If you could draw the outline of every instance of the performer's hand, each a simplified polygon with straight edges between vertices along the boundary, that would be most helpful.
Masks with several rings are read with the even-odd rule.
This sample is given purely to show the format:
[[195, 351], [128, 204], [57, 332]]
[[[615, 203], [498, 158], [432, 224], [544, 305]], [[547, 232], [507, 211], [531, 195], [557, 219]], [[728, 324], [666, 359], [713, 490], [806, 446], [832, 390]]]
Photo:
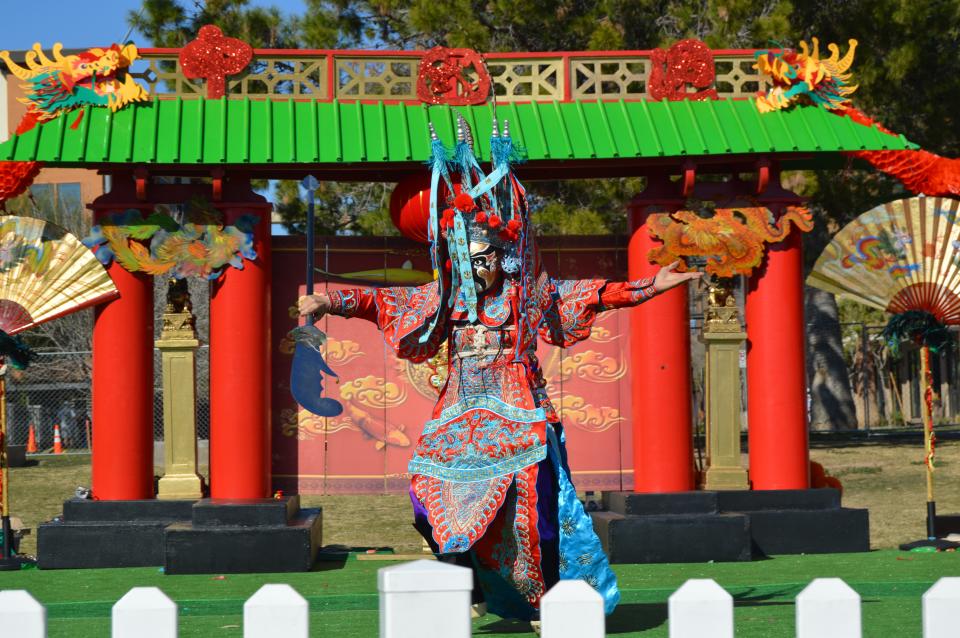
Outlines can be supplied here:
[[322, 293], [305, 296], [301, 296], [298, 300], [298, 308], [300, 316], [313, 315], [317, 320], [330, 311], [331, 303], [329, 295]]
[[661, 268], [657, 273], [654, 280], [654, 286], [658, 292], [663, 292], [677, 286], [693, 280], [701, 279], [702, 273], [696, 271], [681, 273], [676, 271], [680, 261], [675, 261], [669, 265]]

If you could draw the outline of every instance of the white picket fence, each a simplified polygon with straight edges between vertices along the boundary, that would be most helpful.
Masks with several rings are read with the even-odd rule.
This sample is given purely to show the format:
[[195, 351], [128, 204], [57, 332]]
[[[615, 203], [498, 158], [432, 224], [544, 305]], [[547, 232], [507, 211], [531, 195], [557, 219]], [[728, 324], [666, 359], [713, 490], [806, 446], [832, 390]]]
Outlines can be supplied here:
[[[440, 562], [422, 560], [380, 569], [378, 575], [380, 622], [380, 638], [469, 638], [471, 634], [470, 597], [472, 578], [470, 570]], [[839, 578], [816, 578], [796, 598], [796, 638], [862, 638], [860, 596]], [[734, 597], [711, 579], [690, 579], [668, 598], [669, 638], [734, 638]], [[583, 581], [561, 581], [541, 599], [542, 638], [601, 638], [605, 636], [603, 605], [600, 595]], [[308, 602], [289, 585], [266, 584], [244, 603], [243, 632], [244, 638], [307, 638], [309, 631]], [[134, 587], [112, 607], [112, 638], [175, 638], [178, 634], [178, 606], [156, 587]], [[923, 638], [957, 637], [960, 626], [960, 577], [943, 577], [922, 596]], [[4, 638], [46, 638], [46, 609], [24, 590], [0, 591], [0, 626]]]

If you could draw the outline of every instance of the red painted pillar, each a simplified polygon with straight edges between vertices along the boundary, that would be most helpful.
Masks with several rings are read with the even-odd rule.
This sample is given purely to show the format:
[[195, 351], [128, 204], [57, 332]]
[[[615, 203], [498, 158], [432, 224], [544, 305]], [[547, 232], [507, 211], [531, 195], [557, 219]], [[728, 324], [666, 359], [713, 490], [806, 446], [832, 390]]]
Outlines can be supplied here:
[[747, 368], [748, 392], [748, 424], [750, 479], [754, 490], [809, 488], [809, 472], [804, 335], [802, 234], [794, 228], [783, 242], [769, 247], [764, 265], [751, 276], [745, 310], [748, 340]]
[[[652, 493], [694, 490], [692, 458], [690, 342], [687, 286], [682, 286], [663, 294], [630, 311], [633, 445], [634, 473], [634, 491]], [[655, 244], [646, 225], [646, 217], [653, 208], [641, 195], [629, 203], [631, 234], [628, 249], [628, 275], [630, 280], [653, 276], [659, 267], [649, 263], [646, 255]]]
[[256, 261], [244, 260], [242, 271], [229, 266], [213, 286], [210, 307], [210, 494], [214, 498], [263, 498], [270, 495], [270, 438], [269, 415], [270, 393], [269, 383], [270, 361], [269, 307], [270, 255], [270, 207], [263, 198], [245, 188], [239, 194], [225, 195], [231, 202], [217, 206], [224, 211], [225, 224], [231, 225], [242, 215], [255, 215], [261, 218], [255, 234]]
[[[94, 498], [102, 500], [125, 500], [154, 498], [153, 465], [153, 356], [154, 329], [153, 312], [153, 278], [143, 273], [130, 273], [114, 260], [107, 269], [120, 293], [119, 298], [96, 307], [93, 332], [92, 423], [93, 434], [92, 487]], [[124, 198], [123, 186], [118, 184], [116, 191], [101, 197], [92, 204], [95, 222], [99, 222], [104, 216], [131, 207], [119, 203]]]

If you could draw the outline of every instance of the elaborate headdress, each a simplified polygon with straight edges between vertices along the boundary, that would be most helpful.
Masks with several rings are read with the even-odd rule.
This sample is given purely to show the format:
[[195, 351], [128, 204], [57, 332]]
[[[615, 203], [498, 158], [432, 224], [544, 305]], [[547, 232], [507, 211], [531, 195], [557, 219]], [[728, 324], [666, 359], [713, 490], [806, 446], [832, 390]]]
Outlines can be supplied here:
[[[504, 271], [521, 278], [521, 297], [525, 297], [527, 274], [532, 270], [533, 248], [527, 234], [529, 227], [524, 189], [512, 173], [512, 167], [519, 159], [509, 133], [509, 122], [505, 120], [502, 135], [494, 116], [491, 134], [491, 173], [484, 173], [474, 153], [472, 134], [465, 120], [458, 115], [456, 145], [451, 155], [437, 135], [431, 123], [432, 156], [430, 163], [432, 169], [429, 236], [431, 243], [431, 252], [442, 292], [445, 286], [450, 285], [449, 305], [466, 311], [471, 322], [476, 319], [477, 294], [473, 282], [468, 244], [473, 241], [495, 245], [504, 252]], [[442, 257], [445, 244], [449, 263]], [[439, 316], [433, 318], [434, 326]], [[449, 267], [449, 278], [445, 273]]]

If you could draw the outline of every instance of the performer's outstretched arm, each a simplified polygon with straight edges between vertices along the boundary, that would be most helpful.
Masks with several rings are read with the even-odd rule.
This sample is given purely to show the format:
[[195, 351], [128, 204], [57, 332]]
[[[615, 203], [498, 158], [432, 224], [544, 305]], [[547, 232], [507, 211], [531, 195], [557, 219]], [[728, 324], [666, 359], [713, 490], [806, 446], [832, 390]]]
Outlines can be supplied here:
[[325, 293], [319, 293], [309, 296], [302, 296], [298, 301], [299, 310], [301, 315], [313, 314], [317, 321], [325, 314], [332, 314], [347, 318], [359, 317], [377, 323], [376, 292], [371, 288], [357, 288], [355, 289], [336, 290]]
[[374, 322], [383, 333], [385, 340], [396, 352], [399, 357], [418, 362], [435, 355], [445, 337], [446, 321], [446, 306], [435, 281], [423, 286], [409, 287], [362, 288], [333, 291], [301, 297], [298, 302], [300, 315], [313, 315], [316, 320], [328, 313], [348, 318], [358, 317]]
[[661, 268], [654, 277], [626, 282], [608, 282], [600, 294], [600, 311], [638, 305], [665, 291], [689, 281], [699, 279], [703, 273], [697, 272], [690, 272], [680, 273], [675, 271], [680, 262], [675, 262], [667, 266]]
[[540, 337], [550, 344], [566, 347], [570, 346], [589, 337], [591, 328], [599, 312], [638, 305], [667, 290], [700, 277], [700, 272], [677, 273], [678, 261], [659, 270], [655, 277], [627, 282], [613, 282], [602, 280], [582, 280], [552, 281], [550, 288], [557, 301], [545, 315], [540, 328]]

